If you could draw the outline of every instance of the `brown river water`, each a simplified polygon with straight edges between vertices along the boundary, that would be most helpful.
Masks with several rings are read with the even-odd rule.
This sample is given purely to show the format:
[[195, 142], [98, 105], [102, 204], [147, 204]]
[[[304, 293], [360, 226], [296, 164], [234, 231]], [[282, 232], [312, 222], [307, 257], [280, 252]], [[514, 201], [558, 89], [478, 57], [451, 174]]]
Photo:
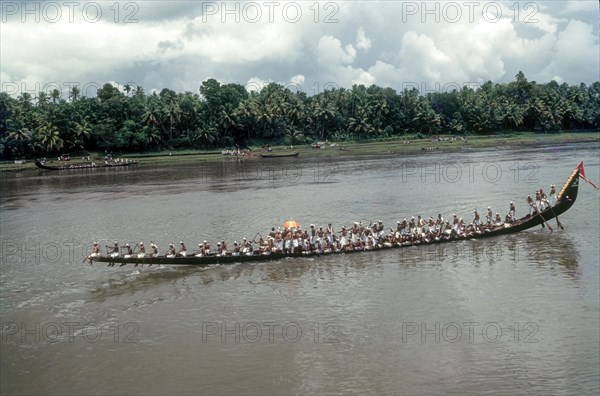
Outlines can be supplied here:
[[338, 159], [283, 158], [191, 164], [167, 168], [146, 165], [136, 169], [87, 170], [0, 175], [0, 315], [1, 319], [0, 394], [277, 394], [597, 394], [600, 390], [599, 193], [582, 181], [576, 205], [560, 217], [564, 230], [549, 222], [554, 232], [540, 228], [502, 237], [386, 251], [202, 268], [189, 266], [109, 267], [102, 263], [83, 265], [82, 257], [97, 239], [103, 246], [117, 239], [122, 244], [155, 241], [164, 254], [169, 243], [184, 240], [190, 248], [205, 239], [215, 244], [221, 237], [229, 242], [262, 233], [292, 217], [304, 226], [333, 224], [336, 229], [356, 221], [367, 223], [381, 219], [388, 229], [398, 220], [415, 215], [451, 217], [454, 212], [471, 222], [474, 208], [507, 214], [509, 200], [515, 200], [518, 216], [525, 215], [525, 196], [554, 182], [560, 188], [580, 160], [584, 160], [588, 179], [599, 181], [598, 143], [547, 148], [429, 153], [411, 156], [385, 155]]

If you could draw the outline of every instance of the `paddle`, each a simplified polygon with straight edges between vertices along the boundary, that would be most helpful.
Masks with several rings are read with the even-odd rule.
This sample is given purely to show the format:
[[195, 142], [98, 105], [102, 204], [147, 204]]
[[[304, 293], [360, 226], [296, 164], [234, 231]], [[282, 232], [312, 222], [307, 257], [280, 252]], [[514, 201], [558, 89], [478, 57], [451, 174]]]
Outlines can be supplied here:
[[543, 221], [542, 226], [544, 226], [544, 222], [548, 227], [548, 228], [552, 233], [553, 231], [553, 230], [551, 226], [549, 225], [541, 214], [541, 212], [538, 212], [538, 214]]
[[553, 208], [547, 200], [545, 200], [546, 204], [548, 205], [552, 212], [554, 217], [555, 217], [557, 222], [557, 226], [560, 227], [561, 230], [564, 230], [564, 228], [555, 212], [554, 212]]

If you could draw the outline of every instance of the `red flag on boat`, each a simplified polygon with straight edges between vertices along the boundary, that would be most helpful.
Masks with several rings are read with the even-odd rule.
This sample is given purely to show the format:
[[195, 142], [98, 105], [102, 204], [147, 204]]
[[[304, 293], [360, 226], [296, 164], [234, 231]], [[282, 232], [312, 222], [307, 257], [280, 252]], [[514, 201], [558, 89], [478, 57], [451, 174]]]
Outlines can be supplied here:
[[582, 160], [578, 165], [577, 168], [579, 170], [581, 177], [582, 175], [585, 179], [585, 174], [583, 162]]
[[598, 187], [592, 182], [586, 178], [585, 173], [584, 167], [583, 165], [583, 161], [582, 161], [578, 164], [577, 168], [579, 171], [579, 176], [591, 185], [596, 189], [598, 189]]

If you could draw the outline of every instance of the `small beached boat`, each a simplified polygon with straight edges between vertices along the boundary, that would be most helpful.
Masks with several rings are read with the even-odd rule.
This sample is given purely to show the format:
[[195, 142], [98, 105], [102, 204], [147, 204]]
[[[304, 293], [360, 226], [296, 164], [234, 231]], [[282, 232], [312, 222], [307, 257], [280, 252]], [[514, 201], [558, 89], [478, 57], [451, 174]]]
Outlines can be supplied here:
[[299, 155], [299, 152], [293, 152], [291, 153], [260, 153], [260, 156], [263, 158], [271, 158], [290, 157], [295, 157]]
[[60, 166], [50, 166], [39, 160], [35, 160], [35, 165], [39, 168], [45, 170], [57, 171], [58, 170], [70, 170], [96, 168], [110, 168], [131, 166], [138, 165], [139, 161], [133, 161], [107, 162], [98, 164], [92, 163], [86, 163], [72, 164]]

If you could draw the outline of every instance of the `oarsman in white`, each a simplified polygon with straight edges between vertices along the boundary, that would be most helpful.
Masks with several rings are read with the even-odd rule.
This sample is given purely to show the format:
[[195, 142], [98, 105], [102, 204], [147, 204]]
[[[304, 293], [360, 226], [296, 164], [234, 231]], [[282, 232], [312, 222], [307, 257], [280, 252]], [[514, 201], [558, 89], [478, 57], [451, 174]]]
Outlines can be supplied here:
[[490, 207], [487, 208], [486, 219], [488, 227], [491, 226], [493, 218], [493, 213]]
[[225, 240], [221, 240], [221, 249], [222, 255], [227, 255], [228, 253], [228, 249]]
[[331, 223], [329, 223], [327, 229], [327, 237], [329, 244], [333, 244], [334, 229], [333, 228]]
[[[113, 247], [106, 246], [107, 250], [108, 252], [108, 256], [112, 258], [115, 258], [119, 256], [119, 246], [117, 241], [115, 241]], [[107, 249], [112, 249], [110, 250]]]
[[557, 202], [556, 186], [553, 184], [552, 183], [549, 195], [549, 202], [550, 206], [555, 206]]
[[348, 242], [347, 233], [345, 226], [342, 226], [341, 231], [341, 236], [340, 243], [341, 249], [343, 249], [347, 246]]
[[204, 240], [202, 244], [202, 247], [201, 251], [204, 256], [206, 256], [210, 254], [211, 247], [210, 246], [207, 241], [208, 240]]
[[530, 196], [532, 195], [527, 195], [527, 196], [526, 200], [529, 208], [529, 215], [530, 217], [534, 215], [535, 212], [536, 214], [536, 207], [532, 197]]
[[101, 254], [101, 250], [97, 241], [96, 240], [93, 244], [92, 251], [90, 255], [89, 256], [90, 258], [99, 257]]
[[178, 256], [185, 257], [187, 256], [187, 249], [183, 241], [180, 241], [180, 248], [177, 254]]
[[539, 190], [534, 194], [536, 195], [535, 200], [535, 205], [537, 212], [539, 212], [543, 209], [542, 206], [542, 201], [540, 192]]
[[242, 254], [247, 255], [253, 255], [253, 246], [247, 238], [244, 238], [242, 244], [242, 249], [241, 247]]
[[239, 256], [240, 254], [240, 246], [239, 246], [237, 241], [234, 241], [233, 249], [232, 254], [232, 256]]
[[513, 201], [510, 201], [509, 206], [509, 211], [508, 215], [510, 219], [510, 222], [514, 222], [515, 221], [516, 211], [515, 206]]
[[479, 227], [481, 226], [481, 221], [480, 216], [476, 208], [474, 211], [474, 219], [472, 223], [475, 230], [475, 231], [479, 231]]
[[137, 257], [140, 259], [146, 258], [145, 257], [146, 253], [145, 251], [145, 247], [143, 242], [139, 242], [137, 249], [134, 253], [137, 253]]
[[175, 247], [173, 243], [170, 243], [167, 251], [166, 258], [172, 258], [176, 257], [176, 251]]
[[297, 234], [294, 234], [292, 241], [292, 252], [296, 253], [301, 245], [300, 245], [301, 243], [299, 239]]
[[539, 190], [540, 194], [540, 199], [541, 203], [540, 206], [540, 210], [545, 210], [549, 204], [547, 198], [547, 197], [543, 189], [541, 189]]
[[198, 244], [198, 250], [196, 254], [195, 253], [195, 257], [203, 257], [204, 255], [203, 250], [203, 246], [202, 244]]
[[151, 245], [150, 245], [152, 250], [151, 257], [155, 257], [154, 258], [159, 256], [159, 251], [157, 245], [155, 244], [151, 241]]
[[124, 256], [123, 257], [127, 259], [133, 257], [134, 253], [133, 254], [133, 250], [130, 244], [131, 243], [127, 243], [124, 247], [126, 250], [126, 252]]
[[502, 226], [504, 223], [499, 213], [496, 213], [494, 221], [494, 225], [497, 226]]

